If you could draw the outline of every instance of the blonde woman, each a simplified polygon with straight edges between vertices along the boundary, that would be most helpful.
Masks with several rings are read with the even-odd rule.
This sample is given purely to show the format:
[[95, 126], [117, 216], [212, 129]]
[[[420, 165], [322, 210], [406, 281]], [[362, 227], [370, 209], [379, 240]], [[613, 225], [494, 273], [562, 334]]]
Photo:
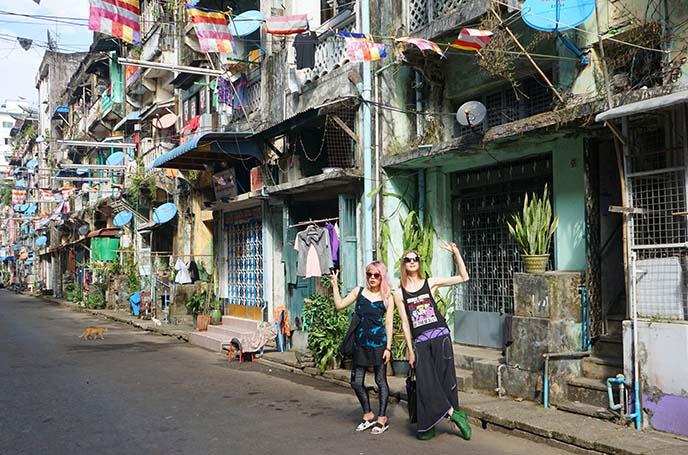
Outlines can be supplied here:
[[458, 270], [458, 275], [446, 278], [435, 277], [425, 278], [421, 270], [421, 258], [416, 251], [408, 251], [403, 254], [401, 261], [401, 287], [394, 292], [395, 303], [402, 319], [402, 327], [407, 338], [412, 338], [415, 345], [415, 355], [409, 355], [410, 364], [415, 367], [417, 390], [417, 438], [423, 440], [430, 439], [435, 436], [435, 427], [442, 419], [447, 418], [457, 426], [463, 439], [470, 440], [471, 430], [464, 411], [459, 411], [458, 394], [452, 343], [447, 323], [438, 308], [433, 296], [435, 290], [441, 287], [452, 286], [465, 282], [469, 277], [462, 257], [455, 243], [440, 242], [440, 246], [453, 254]]

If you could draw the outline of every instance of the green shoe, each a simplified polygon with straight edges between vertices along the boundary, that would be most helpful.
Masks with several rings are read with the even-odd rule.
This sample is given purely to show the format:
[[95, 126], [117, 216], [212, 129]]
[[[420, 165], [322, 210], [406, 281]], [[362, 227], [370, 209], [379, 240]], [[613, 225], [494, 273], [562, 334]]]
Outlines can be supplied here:
[[422, 440], [428, 440], [432, 438], [436, 435], [436, 431], [434, 427], [433, 428], [425, 432], [418, 432], [417, 435], [417, 439]]
[[471, 440], [471, 428], [467, 420], [467, 417], [465, 411], [454, 411], [450, 417], [450, 420], [457, 426], [460, 431], [462, 437], [466, 440]]

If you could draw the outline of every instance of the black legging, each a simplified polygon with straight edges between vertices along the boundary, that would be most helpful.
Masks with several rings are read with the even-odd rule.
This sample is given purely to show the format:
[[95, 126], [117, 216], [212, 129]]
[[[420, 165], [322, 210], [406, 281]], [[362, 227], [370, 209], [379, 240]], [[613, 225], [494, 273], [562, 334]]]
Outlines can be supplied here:
[[[365, 375], [367, 368], [366, 366], [354, 366], [351, 372], [351, 384], [362, 407], [364, 413], [372, 412], [371, 411], [368, 391], [364, 384]], [[385, 416], [389, 394], [389, 389], [386, 377], [386, 364], [382, 364], [374, 366], [375, 381], [378, 387], [379, 403], [379, 411], [378, 416]]]

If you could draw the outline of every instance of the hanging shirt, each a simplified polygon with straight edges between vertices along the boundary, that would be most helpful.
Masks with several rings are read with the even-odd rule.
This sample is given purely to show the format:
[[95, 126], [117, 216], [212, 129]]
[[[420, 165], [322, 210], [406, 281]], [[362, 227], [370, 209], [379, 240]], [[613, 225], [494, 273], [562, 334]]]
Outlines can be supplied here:
[[296, 69], [304, 69], [306, 68], [313, 69], [315, 65], [315, 54], [316, 46], [318, 42], [317, 35], [313, 30], [305, 33], [300, 34], [295, 37], [293, 45], [296, 51]]
[[176, 273], [174, 282], [178, 284], [187, 284], [192, 283], [187, 267], [181, 259], [182, 258], [178, 258], [175, 264], [174, 270], [178, 273]]
[[326, 223], [325, 226], [329, 234], [330, 245], [332, 254], [333, 263], [338, 263], [339, 261], [338, 257], [339, 247], [339, 236], [335, 227], [335, 226], [330, 223]]
[[329, 274], [333, 265], [329, 240], [329, 235], [327, 230], [315, 225], [309, 225], [307, 228], [297, 234], [295, 241], [294, 248], [298, 253], [297, 264], [297, 275], [305, 277], [318, 276], [325, 274]]

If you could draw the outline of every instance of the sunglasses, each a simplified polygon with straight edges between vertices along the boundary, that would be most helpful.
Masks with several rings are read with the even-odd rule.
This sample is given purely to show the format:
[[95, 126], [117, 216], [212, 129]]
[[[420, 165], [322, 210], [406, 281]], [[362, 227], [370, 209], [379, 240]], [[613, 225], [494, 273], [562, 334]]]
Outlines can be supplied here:
[[380, 279], [381, 275], [380, 273], [376, 273], [366, 272], [367, 279], [368, 278]]
[[415, 256], [417, 257], [404, 257], [403, 260], [406, 263], [416, 263], [420, 261], [419, 257]]

